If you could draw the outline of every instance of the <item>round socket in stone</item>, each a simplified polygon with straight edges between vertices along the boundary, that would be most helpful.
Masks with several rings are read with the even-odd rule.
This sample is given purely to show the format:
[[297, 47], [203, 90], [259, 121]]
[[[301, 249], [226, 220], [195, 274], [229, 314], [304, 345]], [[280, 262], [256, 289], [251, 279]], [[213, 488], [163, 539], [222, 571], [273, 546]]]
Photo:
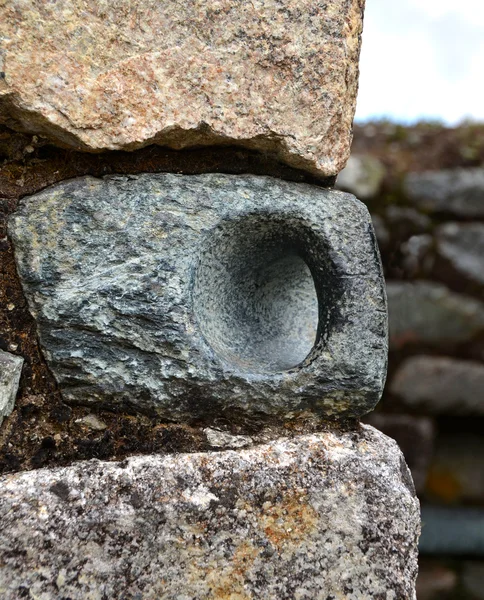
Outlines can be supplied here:
[[[288, 370], [304, 361], [318, 341], [318, 294], [310, 265], [311, 230], [302, 223], [287, 223], [283, 219], [269, 215], [254, 214], [225, 222], [212, 233], [203, 248], [196, 273], [193, 300], [193, 307], [202, 333], [218, 357], [238, 370], [253, 373], [268, 373]], [[325, 302], [322, 297], [322, 311]]]
[[284, 420], [311, 413], [334, 418], [357, 417], [371, 410], [379, 399], [385, 382], [387, 351], [387, 312], [380, 257], [367, 208], [350, 194], [258, 176], [145, 174], [137, 176], [86, 177], [67, 181], [22, 200], [9, 225], [20, 277], [47, 361], [67, 402], [102, 405], [117, 410], [122, 406], [179, 421], [250, 418]]

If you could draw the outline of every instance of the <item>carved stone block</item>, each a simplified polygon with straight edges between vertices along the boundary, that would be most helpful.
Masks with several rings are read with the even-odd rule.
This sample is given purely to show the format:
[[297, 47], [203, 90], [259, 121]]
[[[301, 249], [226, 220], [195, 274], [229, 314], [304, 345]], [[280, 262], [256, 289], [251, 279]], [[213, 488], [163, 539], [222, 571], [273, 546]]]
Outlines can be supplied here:
[[67, 181], [24, 200], [9, 224], [20, 274], [31, 311], [37, 320], [41, 344], [66, 400], [83, 403], [124, 404], [178, 421], [238, 414], [284, 419], [309, 413], [353, 418], [371, 410], [379, 399], [385, 379], [387, 352], [387, 313], [380, 259], [370, 219], [365, 206], [349, 194], [257, 176], [145, 174], [137, 177], [119, 176], [97, 179], [88, 177]]

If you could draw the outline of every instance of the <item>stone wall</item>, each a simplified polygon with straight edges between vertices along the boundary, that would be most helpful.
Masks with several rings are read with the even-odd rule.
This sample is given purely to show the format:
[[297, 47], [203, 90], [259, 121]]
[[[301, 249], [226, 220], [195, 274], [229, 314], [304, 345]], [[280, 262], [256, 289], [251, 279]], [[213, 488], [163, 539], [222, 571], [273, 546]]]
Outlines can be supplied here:
[[384, 397], [376, 412], [367, 420], [398, 441], [412, 470], [423, 508], [423, 524], [420, 552], [419, 598], [484, 598], [484, 207], [484, 126], [467, 124], [453, 130], [429, 123], [407, 128], [384, 122], [356, 126], [352, 155], [347, 167], [338, 178], [337, 186], [354, 193], [366, 202], [371, 212], [380, 246], [387, 282], [390, 328], [389, 372]]
[[[339, 176], [338, 187], [352, 192], [367, 203], [373, 218], [386, 275], [390, 317], [390, 350], [387, 386], [379, 409], [366, 420], [397, 440], [406, 455], [424, 508], [424, 525], [421, 547], [420, 598], [480, 598], [484, 559], [483, 513], [478, 507], [484, 506], [483, 460], [484, 384], [484, 168], [484, 127], [471, 125], [449, 130], [432, 124], [408, 128], [381, 123], [355, 127], [353, 153], [347, 169]], [[168, 171], [186, 173], [220, 172], [266, 174], [287, 180], [316, 183], [312, 176], [282, 164], [270, 156], [234, 147], [178, 151], [152, 146], [132, 153], [114, 152], [92, 155], [57, 148], [46, 138], [17, 133], [3, 127], [0, 137], [3, 164], [0, 170], [0, 186], [2, 191], [0, 285], [0, 349], [25, 357], [17, 408], [1, 429], [1, 469], [5, 471], [67, 463], [77, 459], [122, 457], [135, 453], [206, 450], [245, 443], [232, 437], [225, 438], [213, 430], [158, 422], [143, 415], [134, 416], [67, 405], [62, 400], [39, 351], [35, 326], [29, 313], [16, 275], [11, 245], [6, 235], [6, 216], [14, 210], [20, 198], [39, 191], [53, 183], [76, 176]], [[253, 432], [254, 438], [264, 441], [264, 432]], [[304, 431], [309, 431], [312, 424], [304, 423]], [[453, 524], [467, 523], [467, 530]]]
[[[61, 592], [73, 598], [130, 595], [139, 598], [180, 598], [180, 585], [188, 597], [211, 598], [378, 598], [414, 599], [420, 509], [411, 477], [396, 443], [373, 428], [359, 423], [358, 416], [371, 409], [380, 396], [386, 369], [386, 312], [381, 266], [367, 209], [352, 196], [327, 189], [332, 179], [315, 179], [268, 156], [237, 148], [209, 149], [178, 152], [153, 146], [130, 154], [117, 152], [93, 156], [60, 149], [46, 139], [2, 130], [5, 152], [0, 178], [3, 212], [0, 348], [25, 360], [15, 407], [0, 430], [0, 463], [3, 474], [0, 504], [2, 561], [0, 591], [6, 599], [28, 594], [54, 599]], [[243, 395], [224, 393], [214, 412], [194, 404], [184, 414], [150, 411], [147, 405], [92, 403], [93, 393], [81, 399], [68, 397], [72, 377], [54, 379], [47, 331], [42, 327], [52, 322], [52, 287], [65, 265], [80, 270], [97, 285], [106, 279], [92, 274], [112, 259], [123, 269], [134, 261], [106, 252], [98, 265], [99, 249], [117, 230], [121, 245], [131, 250], [157, 237], [134, 228], [124, 238], [120, 230], [132, 191], [136, 200], [158, 198], [168, 180], [170, 199], [178, 186], [185, 186], [173, 209], [153, 216], [145, 209], [128, 213], [160, 228], [159, 214], [165, 219], [159, 233], [184, 243], [190, 242], [189, 228], [204, 226], [199, 208], [193, 218], [194, 194], [211, 190], [212, 206], [207, 218], [214, 220], [218, 190], [223, 184], [226, 203], [219, 202], [221, 221], [231, 224], [225, 213], [251, 203], [251, 184], [260, 191], [256, 201], [281, 209], [292, 199], [285, 225], [301, 220], [308, 235], [306, 260], [316, 267], [330, 263], [315, 282], [319, 295], [333, 293], [344, 283], [344, 297], [338, 303], [341, 318], [331, 337], [331, 319], [324, 319], [326, 352], [311, 350], [312, 360], [289, 356], [289, 374], [239, 379], [246, 387]], [[75, 325], [65, 338], [70, 359], [85, 350], [89, 362], [98, 343], [91, 347], [77, 341], [106, 319], [91, 316], [82, 324], [83, 312], [121, 295], [103, 290], [97, 301], [82, 302], [91, 285], [71, 286], [74, 309], [67, 316], [68, 297], [59, 302], [60, 318], [54, 337], [67, 325]], [[222, 283], [209, 245], [194, 290], [197, 306], [223, 290], [231, 303], [244, 301], [243, 285], [207, 286], [213, 278]], [[122, 309], [129, 321], [122, 345], [126, 350], [132, 342], [146, 352], [147, 321], [138, 326], [135, 314]], [[218, 393], [213, 381], [227, 379], [222, 372], [199, 372], [213, 385], [198, 385], [198, 395], [182, 390], [181, 400], [214, 399]], [[254, 263], [250, 240], [267, 230], [260, 227], [224, 237]], [[173, 252], [163, 263], [165, 283], [186, 271], [183, 265], [172, 270], [170, 260], [184, 261], [186, 250], [163, 244], [156, 252]], [[94, 221], [110, 229], [94, 235], [100, 244], [87, 268], [72, 253], [83, 252]], [[213, 349], [224, 356], [227, 351], [210, 336], [230, 342], [224, 329], [220, 337], [210, 314], [201, 312], [197, 322], [208, 332]], [[270, 273], [289, 308], [293, 305], [285, 263], [284, 270]], [[177, 334], [165, 342], [162, 355], [169, 357], [178, 336], [179, 354], [197, 347]], [[101, 185], [114, 204], [103, 212], [96, 193], [89, 208], [88, 196]], [[176, 318], [170, 325], [165, 318], [164, 327], [153, 328], [154, 348], [162, 336], [176, 333]], [[181, 287], [169, 284], [155, 289], [155, 305]], [[39, 264], [43, 262], [42, 290], [28, 289]], [[78, 213], [70, 231], [63, 211], [70, 202]], [[186, 203], [187, 236], [178, 235], [182, 204]], [[193, 379], [196, 355], [180, 378], [185, 386]], [[229, 352], [246, 364], [244, 339]], [[167, 312], [179, 317], [181, 302], [173, 309], [161, 306], [158, 323]], [[54, 245], [62, 253], [64, 266], [51, 264]], [[258, 353], [255, 368], [267, 369], [266, 352]], [[308, 306], [307, 316], [313, 321], [311, 303], [296, 295], [298, 306]], [[132, 284], [143, 270], [137, 267], [123, 280]], [[79, 228], [87, 209], [91, 226], [82, 233]], [[165, 379], [173, 392], [180, 386], [176, 375]], [[110, 372], [107, 363], [102, 363], [95, 379]], [[306, 383], [305, 406], [295, 405]], [[119, 332], [109, 331], [106, 340], [111, 346]], [[226, 261], [232, 250], [229, 242], [221, 255]], [[321, 231], [329, 244], [318, 250]], [[135, 191], [146, 184], [152, 186], [149, 193]], [[142, 302], [151, 300], [150, 290], [144, 290]], [[305, 292], [296, 279], [295, 293]], [[36, 207], [45, 216], [36, 222]], [[263, 381], [269, 381], [272, 390], [263, 390]], [[64, 540], [52, 549], [52, 538]], [[333, 263], [340, 269], [331, 280]], [[226, 316], [218, 309], [216, 322]], [[135, 286], [125, 288], [131, 298]], [[279, 323], [277, 311], [269, 317]]]
[[0, 457], [0, 597], [11, 600], [21, 597], [72, 598], [329, 600], [415, 600], [420, 509], [411, 475], [396, 442], [361, 420], [381, 399], [388, 363], [388, 313], [382, 265], [370, 212], [356, 196], [332, 188], [350, 153], [365, 0], [167, 3], [140, 0], [112, 3], [67, 0], [60, 8], [35, 0], [0, 6], [5, 31], [0, 48], [0, 145], [4, 159], [1, 168], [0, 399]]

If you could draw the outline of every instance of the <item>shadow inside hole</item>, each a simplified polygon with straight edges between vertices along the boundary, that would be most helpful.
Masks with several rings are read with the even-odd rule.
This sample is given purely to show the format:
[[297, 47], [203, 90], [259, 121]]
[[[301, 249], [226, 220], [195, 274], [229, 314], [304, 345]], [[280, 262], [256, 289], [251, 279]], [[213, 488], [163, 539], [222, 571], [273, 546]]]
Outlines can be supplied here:
[[[242, 218], [226, 222], [210, 233], [203, 247], [195, 277], [193, 296], [193, 307], [201, 332], [212, 349], [219, 357], [239, 371], [257, 373], [273, 373], [287, 370], [301, 364], [311, 352], [320, 337], [318, 324], [321, 319], [321, 291], [324, 286], [316, 284], [311, 263], [314, 262], [314, 233], [305, 225], [292, 220], [284, 220], [265, 215], [250, 215]], [[316, 278], [321, 279], [320, 268]]]

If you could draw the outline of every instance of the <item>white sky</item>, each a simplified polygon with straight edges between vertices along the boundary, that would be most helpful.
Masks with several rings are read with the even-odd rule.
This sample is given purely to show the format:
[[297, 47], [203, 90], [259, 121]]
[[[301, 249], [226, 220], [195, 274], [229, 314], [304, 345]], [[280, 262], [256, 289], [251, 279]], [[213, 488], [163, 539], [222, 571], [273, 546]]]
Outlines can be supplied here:
[[484, 122], [484, 0], [366, 0], [366, 6], [360, 69], [360, 85], [356, 115], [358, 121], [381, 117], [388, 117], [401, 122], [415, 121], [420, 118], [438, 119], [450, 124], [456, 123], [466, 118]]

